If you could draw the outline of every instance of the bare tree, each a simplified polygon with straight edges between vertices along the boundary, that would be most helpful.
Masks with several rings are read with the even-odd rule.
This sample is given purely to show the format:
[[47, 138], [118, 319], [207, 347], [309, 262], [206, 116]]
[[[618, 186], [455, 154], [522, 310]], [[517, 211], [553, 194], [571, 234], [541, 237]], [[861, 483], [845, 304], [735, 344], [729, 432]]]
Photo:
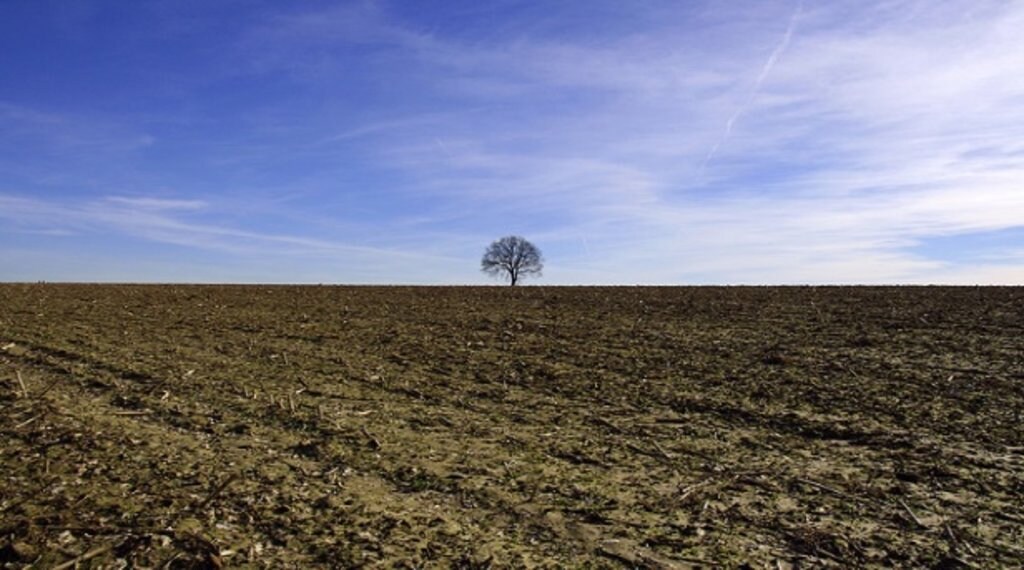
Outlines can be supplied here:
[[493, 242], [486, 250], [481, 261], [481, 270], [492, 276], [507, 279], [510, 285], [514, 286], [523, 278], [529, 275], [539, 276], [543, 268], [543, 259], [540, 250], [530, 242], [519, 236], [507, 236]]

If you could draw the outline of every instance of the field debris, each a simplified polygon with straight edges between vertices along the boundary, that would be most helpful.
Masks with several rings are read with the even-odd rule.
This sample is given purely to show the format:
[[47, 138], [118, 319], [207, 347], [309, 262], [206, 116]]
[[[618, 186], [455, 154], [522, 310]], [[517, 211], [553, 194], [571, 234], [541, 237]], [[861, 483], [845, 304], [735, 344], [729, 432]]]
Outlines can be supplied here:
[[1024, 555], [1024, 360], [1021, 356], [1024, 292], [1021, 288], [827, 287], [755, 288], [681, 288], [161, 286], [35, 284], [0, 286], [0, 568], [561, 567], [628, 568], [750, 567], [755, 568], [989, 568], [1018, 566]]

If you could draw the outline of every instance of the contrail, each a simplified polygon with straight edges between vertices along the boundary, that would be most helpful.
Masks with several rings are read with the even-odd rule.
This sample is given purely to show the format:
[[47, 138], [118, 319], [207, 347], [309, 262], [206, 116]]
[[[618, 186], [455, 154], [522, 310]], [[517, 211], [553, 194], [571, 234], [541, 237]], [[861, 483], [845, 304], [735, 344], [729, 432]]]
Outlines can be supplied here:
[[711, 148], [700, 169], [701, 174], [722, 145], [729, 138], [736, 123], [740, 117], [753, 103], [762, 85], [783, 53], [788, 47], [796, 28], [797, 22], [803, 11], [803, 0], [799, 0], [797, 7], [791, 16], [786, 30], [781, 40], [772, 52], [762, 68], [749, 95], [744, 103], [729, 119], [726, 124], [725, 132], [718, 142]]
[[787, 48], [795, 31], [797, 21], [803, 10], [803, 0], [800, 0], [796, 9], [791, 17], [786, 31], [782, 39], [779, 44], [772, 53], [766, 62], [756, 81], [752, 96], [756, 94], [778, 60]]

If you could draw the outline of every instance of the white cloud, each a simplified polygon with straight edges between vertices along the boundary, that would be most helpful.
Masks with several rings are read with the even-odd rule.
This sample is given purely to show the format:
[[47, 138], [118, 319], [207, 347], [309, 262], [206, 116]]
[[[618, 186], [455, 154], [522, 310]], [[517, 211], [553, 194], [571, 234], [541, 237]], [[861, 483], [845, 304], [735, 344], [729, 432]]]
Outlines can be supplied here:
[[[205, 208], [204, 202], [150, 198], [110, 198], [77, 204], [59, 203], [0, 194], [0, 220], [17, 225], [22, 231], [48, 235], [63, 235], [67, 232], [109, 234], [208, 251], [226, 253], [246, 261], [243, 272], [252, 272], [254, 267], [269, 265], [263, 269], [264, 280], [288, 280], [283, 273], [278, 278], [270, 265], [289, 268], [298, 275], [314, 275], [310, 268], [318, 267], [322, 275], [346, 275], [349, 281], [388, 282], [388, 275], [407, 274], [409, 280], [439, 280], [423, 269], [433, 270], [440, 274], [458, 267], [460, 262], [425, 250], [377, 248], [306, 236], [254, 231], [194, 221], [180, 215]], [[303, 261], [308, 265], [306, 271], [292, 266]], [[120, 260], [130, 265], [131, 260]]]

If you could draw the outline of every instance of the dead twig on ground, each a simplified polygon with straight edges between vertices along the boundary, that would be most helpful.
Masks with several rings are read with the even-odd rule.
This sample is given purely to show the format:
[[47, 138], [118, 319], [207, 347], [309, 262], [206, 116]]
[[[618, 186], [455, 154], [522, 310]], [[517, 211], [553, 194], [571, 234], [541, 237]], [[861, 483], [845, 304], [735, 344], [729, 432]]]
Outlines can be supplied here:
[[683, 501], [696, 491], [701, 488], [713, 482], [713, 479], [705, 479], [705, 480], [682, 489], [680, 495], [677, 499], [679, 501]]
[[162, 570], [164, 570], [171, 567], [170, 566], [182, 556], [181, 552], [176, 552], [169, 558], [158, 567]]
[[947, 536], [950, 540], [951, 545], [953, 546], [954, 550], [958, 550], [962, 547], [968, 552], [973, 555], [976, 555], [976, 552], [969, 542], [959, 539], [947, 522], [943, 525]]
[[382, 446], [381, 442], [374, 436], [369, 432], [365, 426], [360, 427], [362, 434], [367, 437], [371, 446], [375, 450], [381, 450]]
[[44, 388], [42, 392], [34, 396], [34, 399], [40, 400], [59, 382], [60, 378], [57, 378], [51, 382]]
[[652, 441], [653, 446], [656, 449], [653, 451], [646, 449], [632, 443], [627, 443], [625, 447], [636, 453], [660, 460], [671, 461], [672, 459], [665, 450]]
[[591, 416], [591, 419], [593, 422], [608, 428], [615, 433], [620, 434], [624, 433], [623, 429], [606, 419], [599, 416]]
[[1001, 519], [1005, 521], [1017, 524], [1024, 525], [1024, 518], [1011, 515], [1007, 513], [997, 511], [992, 513], [993, 517]]
[[864, 503], [870, 503], [870, 501], [866, 499], [815, 481], [803, 478], [795, 478], [794, 480], [798, 482], [833, 494]]
[[239, 477], [239, 474], [233, 473], [227, 477], [224, 481], [217, 485], [202, 501], [193, 503], [184, 507], [175, 513], [169, 520], [167, 526], [171, 527], [188, 514], [201, 510], [210, 504], [234, 481]]
[[75, 533], [94, 535], [121, 535], [137, 537], [152, 536], [165, 536], [173, 539], [177, 534], [176, 531], [157, 528], [141, 528], [114, 526], [56, 525], [44, 525], [40, 527], [51, 531], [67, 531]]
[[607, 541], [597, 548], [596, 552], [600, 555], [624, 564], [631, 568], [645, 568], [653, 570], [672, 570], [680, 567], [677, 562], [686, 562], [696, 564], [707, 564], [706, 560], [682, 556], [674, 555], [671, 560], [662, 558], [649, 550], [635, 545], [619, 543], [618, 541]]
[[29, 397], [29, 393], [22, 376], [20, 370], [16, 370], [15, 373], [22, 393], [22, 397], [26, 399]]
[[23, 427], [25, 427], [37, 420], [42, 416], [40, 415], [36, 415], [20, 423], [15, 426], [15, 429], [19, 429]]
[[[962, 531], [963, 536], [968, 540], [961, 540], [963, 544], [967, 545], [969, 540], [979, 546], [994, 552], [1018, 559], [1024, 556], [1024, 550], [1013, 546], [996, 543], [988, 543], [966, 531]], [[972, 549], [972, 554], [975, 552]]]
[[201, 510], [213, 501], [233, 482], [240, 476], [236, 472], [227, 477], [224, 481], [214, 488], [212, 492], [207, 496], [205, 500], [191, 510]]
[[106, 545], [94, 548], [68, 561], [53, 567], [53, 570], [63, 570], [69, 568], [76, 567], [81, 563], [101, 555], [113, 549], [113, 544]]
[[667, 460], [671, 461], [675, 457], [668, 452], [656, 441], [652, 439], [651, 442], [657, 451]]
[[929, 528], [916, 514], [901, 498], [897, 501], [910, 516], [915, 524], [921, 528]]

